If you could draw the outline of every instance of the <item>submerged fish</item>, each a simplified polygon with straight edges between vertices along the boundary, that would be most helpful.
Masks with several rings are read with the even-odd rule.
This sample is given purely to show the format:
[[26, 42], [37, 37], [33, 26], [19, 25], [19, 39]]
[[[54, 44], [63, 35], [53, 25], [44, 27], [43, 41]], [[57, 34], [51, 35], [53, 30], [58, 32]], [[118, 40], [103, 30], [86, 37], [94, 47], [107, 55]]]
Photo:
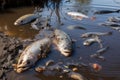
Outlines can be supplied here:
[[120, 11], [120, 10], [113, 10], [115, 11], [109, 10], [99, 10], [101, 11], [97, 11], [93, 14], [104, 14], [115, 13], [119, 13]]
[[71, 25], [71, 26], [66, 27], [71, 30], [76, 29], [86, 30], [86, 28], [79, 26], [75, 25]]
[[22, 53], [20, 56], [20, 57], [17, 64], [15, 65], [17, 66], [14, 66], [17, 73], [20, 73], [28, 69], [36, 63], [37, 61], [38, 60], [43, 57], [47, 54], [50, 48], [51, 42], [52, 41], [48, 38], [44, 38], [44, 39], [36, 41], [37, 42], [34, 42], [27, 47]]
[[79, 12], [68, 12], [67, 15], [71, 16], [75, 19], [83, 20], [81, 19], [85, 18], [90, 18], [88, 16]]
[[103, 46], [101, 42], [103, 41], [98, 37], [97, 36], [93, 38], [90, 38], [84, 41], [83, 44], [83, 45], [88, 46], [92, 45], [91, 44], [96, 42], [100, 44], [100, 48], [104, 47]]
[[55, 39], [55, 43], [57, 46], [60, 52], [65, 56], [70, 56], [72, 52], [72, 41], [70, 37], [68, 36], [70, 35], [68, 35], [64, 32], [60, 30], [56, 29], [54, 32]]
[[99, 36], [111, 35], [113, 33], [111, 32], [88, 32], [83, 34], [82, 33], [81, 37], [84, 38], [92, 37]]
[[24, 15], [17, 19], [14, 23], [14, 25], [21, 25], [26, 24], [32, 21], [41, 16], [39, 13], [35, 13], [37, 14], [28, 14]]

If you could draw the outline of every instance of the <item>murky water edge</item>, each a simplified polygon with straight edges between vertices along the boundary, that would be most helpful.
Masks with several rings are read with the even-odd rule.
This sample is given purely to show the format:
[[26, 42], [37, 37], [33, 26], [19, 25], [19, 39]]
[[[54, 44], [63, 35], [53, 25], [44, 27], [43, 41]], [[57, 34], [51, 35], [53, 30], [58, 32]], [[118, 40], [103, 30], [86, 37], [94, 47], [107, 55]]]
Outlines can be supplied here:
[[[99, 4], [103, 2], [101, 1], [93, 0], [84, 0], [86, 1], [80, 0], [74, 0], [76, 1], [69, 2], [62, 4], [59, 10], [60, 16], [61, 21], [64, 25], [59, 26], [59, 24], [55, 22], [58, 21], [58, 17], [55, 12], [55, 10], [51, 18], [51, 23], [52, 27], [57, 27], [60, 29], [61, 29], [70, 35], [72, 39], [76, 40], [76, 42], [74, 44], [74, 51], [72, 56], [67, 58], [61, 55], [60, 52], [56, 51], [56, 49], [52, 48], [51, 52], [48, 56], [48, 57], [39, 61], [37, 65], [44, 65], [46, 61], [51, 60], [51, 59], [56, 61], [54, 62], [64, 62], [65, 64], [69, 62], [80, 63], [82, 62], [86, 64], [93, 63], [99, 63], [101, 66], [102, 64], [102, 70], [96, 74], [92, 73], [88, 73], [87, 71], [81, 74], [84, 74], [84, 76], [90, 78], [90, 80], [119, 80], [120, 78], [120, 62], [119, 58], [120, 58], [119, 50], [120, 44], [119, 42], [120, 38], [120, 34], [119, 32], [107, 27], [102, 27], [97, 24], [106, 21], [108, 17], [115, 16], [119, 16], [119, 13], [115, 13], [102, 15], [93, 15], [93, 12], [99, 10], [105, 9], [114, 10], [114, 8], [93, 7], [95, 6], [90, 4]], [[14, 26], [13, 24], [16, 19], [22, 15], [30, 13], [33, 13], [34, 9], [34, 7], [22, 7], [24, 8], [11, 9], [6, 13], [4, 13], [0, 14], [0, 31], [2, 31], [6, 34], [13, 37], [16, 37], [24, 39], [35, 38], [40, 36], [35, 36], [39, 34], [39, 31], [35, 30], [31, 28], [30, 24], [29, 24], [22, 26]], [[79, 37], [83, 33], [88, 32], [92, 32], [90, 31], [101, 32], [105, 32], [112, 31], [114, 35], [102, 37], [103, 42], [104, 46], [108, 46], [111, 48], [106, 52], [105, 52], [104, 56], [106, 60], [104, 61], [98, 60], [90, 57], [91, 54], [93, 54], [99, 49], [98, 44], [94, 44], [91, 46], [87, 47], [83, 46], [82, 42], [85, 40]], [[21, 74], [16, 74], [14, 71], [9, 74], [8, 75], [8, 80], [24, 80], [28, 79], [33, 80], [59, 80], [57, 77], [53, 76], [47, 76], [47, 77], [42, 74], [36, 72], [32, 69], [30, 69], [30, 70]], [[66, 15], [66, 11], [67, 13], [69, 11], [79, 11], [84, 13], [89, 16], [96, 16], [96, 20], [94, 21], [89, 20], [87, 19], [80, 21], [71, 19], [70, 17]], [[69, 30], [67, 27], [71, 25], [79, 25], [84, 27], [88, 30], [81, 30], [77, 29], [73, 30]], [[42, 17], [45, 17], [50, 15], [50, 10], [49, 10], [46, 8], [45, 7], [42, 13]], [[108, 2], [110, 2], [110, 5], [117, 6], [119, 6], [119, 4], [115, 4], [112, 0]], [[68, 80], [67, 78], [63, 78], [63, 80]], [[105, 3], [109, 1], [107, 0], [106, 0]], [[82, 57], [82, 59], [79, 58]]]

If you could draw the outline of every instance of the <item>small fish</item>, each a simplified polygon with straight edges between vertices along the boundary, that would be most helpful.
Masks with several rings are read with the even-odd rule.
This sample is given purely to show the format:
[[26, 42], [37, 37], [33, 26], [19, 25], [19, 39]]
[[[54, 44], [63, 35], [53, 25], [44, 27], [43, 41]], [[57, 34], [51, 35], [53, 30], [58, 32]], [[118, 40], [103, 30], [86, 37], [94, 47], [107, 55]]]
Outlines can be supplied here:
[[92, 37], [99, 36], [112, 35], [112, 32], [89, 32], [82, 34], [81, 37], [84, 38]]
[[92, 45], [91, 44], [96, 42], [99, 43], [101, 49], [103, 46], [101, 42], [103, 41], [98, 37], [97, 36], [93, 38], [90, 38], [84, 41], [83, 44], [83, 45], [88, 46]]
[[23, 25], [28, 23], [32, 21], [41, 16], [41, 15], [37, 13], [35, 14], [28, 14], [24, 15], [17, 19], [14, 23], [14, 25], [18, 26], [19, 25]]
[[67, 12], [67, 15], [71, 16], [75, 19], [82, 20], [84, 18], [90, 18], [88, 16], [79, 12]]
[[56, 29], [54, 32], [55, 39], [55, 43], [57, 46], [60, 52], [65, 56], [70, 56], [72, 52], [72, 41], [70, 37], [68, 36], [70, 35], [68, 35], [64, 32], [60, 30]]
[[71, 25], [71, 26], [66, 27], [71, 30], [76, 29], [86, 30], [86, 28], [79, 26], [75, 25]]
[[41, 58], [45, 56], [46, 56], [46, 55], [49, 51], [50, 50], [51, 40], [48, 38], [44, 38], [44, 39], [36, 41], [37, 42], [34, 42], [27, 47], [26, 48], [22, 53], [20, 56], [20, 57], [17, 64], [14, 66], [16, 72], [19, 73], [20, 73], [28, 69], [32, 66]]
[[109, 21], [102, 23], [98, 24], [102, 26], [115, 27], [120, 27], [120, 24], [119, 23], [111, 22], [107, 22]]
[[120, 11], [120, 10], [113, 10], [115, 11], [109, 10], [99, 10], [101, 11], [97, 11], [93, 14], [104, 14], [115, 13], [119, 13]]
[[104, 60], [106, 59], [102, 56], [101, 55], [105, 53], [109, 48], [110, 47], [105, 47], [103, 48], [102, 48], [96, 51], [96, 53], [91, 55], [92, 58], [98, 58]]
[[108, 18], [109, 23], [110, 22], [114, 22], [119, 23], [120, 21], [120, 17], [112, 17]]

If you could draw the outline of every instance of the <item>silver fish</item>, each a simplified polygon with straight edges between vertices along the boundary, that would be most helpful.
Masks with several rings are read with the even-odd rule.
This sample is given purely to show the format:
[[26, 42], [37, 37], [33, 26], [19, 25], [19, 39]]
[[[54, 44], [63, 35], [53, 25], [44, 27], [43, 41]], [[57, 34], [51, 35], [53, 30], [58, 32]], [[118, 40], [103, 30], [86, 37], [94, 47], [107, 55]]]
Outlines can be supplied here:
[[83, 44], [83, 45], [88, 46], [92, 45], [91, 44], [96, 42], [99, 43], [101, 49], [103, 46], [101, 42], [103, 41], [98, 37], [97, 36], [93, 38], [90, 38], [84, 41]]
[[45, 56], [48, 52], [50, 48], [51, 42], [52, 41], [48, 38], [44, 38], [44, 39], [36, 41], [37, 42], [34, 42], [27, 47], [26, 48], [22, 53], [20, 56], [20, 57], [17, 64], [16, 65], [15, 69], [17, 73], [20, 73], [28, 69], [32, 66], [41, 58]]
[[104, 14], [115, 13], [119, 13], [120, 11], [120, 10], [112, 10], [114, 11], [110, 10], [99, 10], [101, 11], [97, 11], [93, 14]]
[[82, 13], [78, 12], [67, 12], [67, 15], [71, 16], [75, 19], [83, 20], [81, 19], [85, 18], [90, 18], [88, 16]]
[[82, 33], [81, 37], [84, 38], [92, 37], [99, 36], [111, 35], [113, 33], [111, 32], [88, 32], [83, 34]]
[[54, 32], [55, 39], [55, 43], [57, 46], [60, 52], [65, 56], [70, 56], [72, 52], [72, 41], [70, 37], [68, 36], [70, 35], [68, 35], [64, 32], [60, 30], [56, 29]]
[[18, 26], [16, 25], [21, 25], [26, 24], [32, 21], [41, 16], [39, 13], [35, 13], [37, 14], [27, 14], [22, 16], [15, 21], [14, 24], [14, 25]]
[[71, 25], [67, 27], [67, 28], [71, 30], [76, 29], [86, 30], [87, 29], [81, 26], [75, 25]]
[[110, 22], [114, 22], [119, 23], [120, 21], [120, 17], [112, 17], [108, 18], [109, 23]]

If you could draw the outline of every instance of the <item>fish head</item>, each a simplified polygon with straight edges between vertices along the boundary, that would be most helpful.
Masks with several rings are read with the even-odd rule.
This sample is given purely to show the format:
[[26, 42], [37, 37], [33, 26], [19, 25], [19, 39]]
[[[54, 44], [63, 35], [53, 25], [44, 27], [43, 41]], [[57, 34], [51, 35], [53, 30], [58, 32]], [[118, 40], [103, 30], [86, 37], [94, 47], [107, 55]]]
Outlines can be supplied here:
[[60, 50], [63, 55], [67, 57], [71, 55], [72, 51], [71, 47], [67, 46], [65, 47], [61, 47], [61, 50]]
[[20, 59], [18, 62], [16, 69], [16, 72], [19, 73], [20, 73], [28, 69], [32, 66], [32, 61], [28, 59], [27, 60], [23, 59]]
[[23, 18], [18, 18], [20, 19], [17, 19], [14, 23], [15, 26], [22, 25], [27, 23], [27, 19]]

